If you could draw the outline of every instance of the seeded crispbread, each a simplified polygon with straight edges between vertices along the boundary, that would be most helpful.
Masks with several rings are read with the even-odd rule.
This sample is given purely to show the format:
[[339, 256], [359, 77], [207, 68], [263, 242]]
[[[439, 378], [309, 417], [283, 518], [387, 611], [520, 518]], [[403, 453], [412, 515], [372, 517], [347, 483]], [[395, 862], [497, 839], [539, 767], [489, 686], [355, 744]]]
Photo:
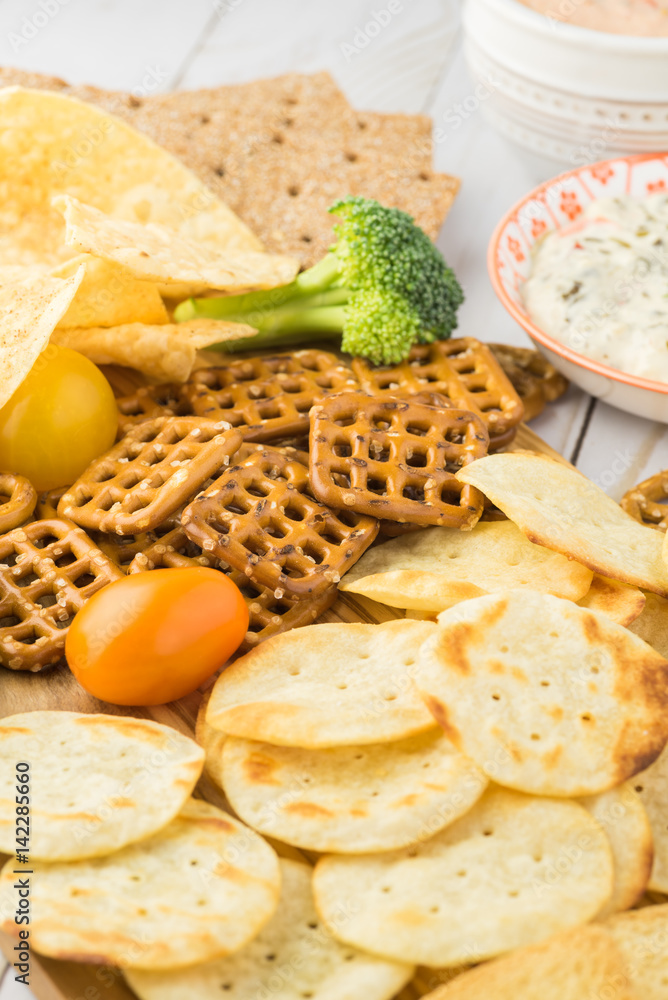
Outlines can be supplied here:
[[631, 908], [638, 900], [648, 886], [653, 860], [653, 837], [648, 814], [631, 780], [618, 787], [595, 796], [580, 798], [580, 802], [601, 826], [609, 839], [614, 865], [614, 881], [612, 895], [596, 919], [603, 920], [615, 913]]
[[592, 582], [592, 571], [542, 546], [532, 544], [510, 520], [490, 522], [480, 522], [469, 532], [445, 527], [435, 527], [397, 537], [368, 550], [343, 578], [340, 585], [342, 591], [362, 594], [381, 603], [409, 609], [439, 612], [461, 601], [487, 593], [518, 587], [540, 590], [575, 601], [587, 594]]
[[5, 717], [0, 723], [0, 851], [13, 852], [16, 846], [16, 761], [30, 762], [31, 814], [30, 857], [50, 862], [103, 856], [154, 834], [174, 818], [190, 795], [202, 771], [204, 754], [194, 741], [168, 726], [141, 719], [60, 711], [38, 711]]
[[228, 734], [285, 746], [299, 746], [312, 749], [334, 746], [364, 745], [406, 738], [429, 730], [435, 725], [412, 682], [422, 642], [436, 628], [433, 623], [396, 620], [377, 625], [355, 624], [324, 624], [308, 626], [273, 637], [229, 666], [214, 684], [207, 712], [208, 723]]
[[254, 940], [235, 955], [213, 962], [178, 971], [164, 973], [132, 971], [126, 973], [127, 982], [141, 1000], [185, 1000], [194, 996], [199, 1000], [218, 1000], [222, 996], [231, 1000], [253, 1000], [271, 996], [272, 1000], [302, 1000], [305, 996], [320, 1000], [390, 1000], [412, 976], [412, 966], [376, 958], [339, 943], [322, 928], [313, 904], [310, 865], [282, 858], [280, 863], [282, 876], [281, 900], [274, 916]]
[[662, 559], [662, 534], [636, 522], [596, 485], [572, 467], [543, 455], [517, 452], [486, 456], [468, 465], [457, 474], [457, 478], [478, 488], [522, 530], [530, 540], [568, 556], [602, 575], [668, 596], [668, 567]]
[[573, 801], [531, 797], [492, 786], [464, 817], [426, 842], [400, 851], [348, 857], [329, 855], [317, 862], [314, 878], [315, 903], [329, 930], [342, 941], [379, 955], [439, 967], [477, 961], [538, 941], [592, 919], [612, 894], [612, 854], [605, 834], [584, 808]]
[[637, 587], [628, 585], [609, 578], [594, 574], [589, 591], [577, 602], [581, 607], [600, 612], [619, 624], [628, 627], [643, 611], [646, 601], [645, 594]]
[[432, 120], [423, 115], [381, 114], [352, 110], [328, 73], [296, 74], [205, 90], [176, 92], [143, 97], [82, 85], [70, 87], [61, 79], [9, 68], [0, 70], [0, 86], [16, 85], [59, 91], [91, 103], [125, 120], [176, 156], [243, 219], [271, 251], [296, 256], [305, 267], [319, 261], [331, 243], [331, 218], [326, 209], [335, 199], [347, 194], [364, 195], [407, 211], [434, 240], [459, 188], [458, 179], [433, 171]]
[[[629, 984], [622, 955], [609, 933], [600, 926], [591, 925], [562, 933], [541, 944], [522, 949], [462, 974], [454, 981], [429, 994], [429, 1000], [590, 1000], [607, 997], [616, 1000], [641, 1000]], [[643, 994], [643, 1000], [652, 999]]]
[[222, 755], [222, 786], [232, 807], [240, 818], [263, 834], [298, 847], [321, 852], [361, 853], [391, 850], [428, 838], [466, 813], [482, 795], [489, 782], [478, 767], [461, 753], [437, 730], [404, 740], [374, 745], [311, 750], [273, 745], [228, 737]]
[[[280, 874], [277, 855], [262, 838], [221, 810], [202, 801], [191, 799], [169, 825], [152, 837], [102, 858], [55, 864], [31, 862], [31, 944], [39, 953], [55, 958], [115, 965], [125, 968], [174, 969], [235, 952], [255, 936], [277, 909], [280, 891]], [[6, 916], [0, 928], [11, 935], [19, 932], [14, 922], [16, 863], [11, 859], [0, 874], [0, 908]]]
[[435, 718], [455, 745], [500, 784], [536, 794], [572, 796], [594, 794], [614, 787], [654, 762], [668, 738], [668, 662], [635, 635], [602, 615], [549, 595], [523, 591], [510, 591], [471, 600], [439, 614], [437, 629], [422, 646], [416, 681]]

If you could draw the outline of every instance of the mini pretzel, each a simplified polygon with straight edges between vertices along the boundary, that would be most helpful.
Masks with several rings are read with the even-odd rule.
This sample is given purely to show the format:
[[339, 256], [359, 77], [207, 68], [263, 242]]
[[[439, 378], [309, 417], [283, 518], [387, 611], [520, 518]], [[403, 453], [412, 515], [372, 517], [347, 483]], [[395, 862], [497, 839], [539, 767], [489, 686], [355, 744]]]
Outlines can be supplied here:
[[229, 429], [229, 425], [194, 417], [159, 417], [137, 425], [111, 450], [92, 463], [83, 475], [60, 500], [57, 513], [88, 529], [122, 535], [141, 534], [156, 527], [200, 489], [207, 479], [227, 465], [242, 441], [240, 433]]
[[70, 488], [68, 485], [61, 487], [57, 487], [39, 494], [35, 512], [38, 519], [47, 519], [57, 517], [57, 507], [59, 502], [62, 497]]
[[386, 394], [397, 396], [410, 395], [426, 391], [439, 393], [448, 397], [454, 407], [471, 411], [482, 416], [487, 426], [491, 441], [490, 450], [494, 450], [495, 438], [515, 428], [522, 421], [523, 410], [521, 400], [489, 348], [472, 338], [458, 338], [413, 347], [407, 360], [398, 365], [387, 368], [374, 368], [362, 359], [353, 359], [352, 367], [363, 390], [373, 395]]
[[472, 527], [481, 516], [484, 498], [478, 490], [464, 487], [454, 477], [462, 466], [486, 454], [489, 440], [483, 420], [472, 412], [455, 409], [440, 409], [413, 402], [411, 398], [372, 397], [357, 393], [343, 393], [325, 400], [312, 409], [310, 475], [313, 492], [318, 499], [336, 509], [345, 509], [385, 519], [422, 525], [436, 524], [461, 528]]
[[37, 503], [37, 492], [29, 481], [25, 477], [9, 473], [0, 473], [0, 534], [7, 532], [27, 521], [32, 515]]
[[217, 420], [223, 419], [241, 430], [245, 440], [265, 442], [308, 432], [309, 423], [308, 414], [312, 405], [326, 394], [357, 384], [352, 372], [331, 353], [315, 350], [302, 350], [273, 356], [231, 360], [226, 366], [196, 370], [185, 385], [184, 391], [195, 414]]
[[514, 381], [509, 371], [519, 369], [531, 376], [537, 381], [547, 402], [553, 402], [566, 392], [569, 382], [539, 351], [526, 348], [494, 343], [489, 343], [489, 347], [496, 358], [509, 376], [511, 382]]
[[205, 551], [244, 573], [254, 584], [271, 589], [277, 601], [286, 595], [319, 597], [351, 567], [374, 540], [378, 530], [377, 520], [346, 512], [340, 516], [314, 499], [310, 491], [307, 467], [288, 455], [269, 449], [250, 456], [241, 464], [229, 469], [203, 494], [194, 500], [184, 511], [182, 523], [187, 535]]
[[338, 592], [336, 585], [332, 584], [317, 597], [298, 601], [285, 595], [280, 598], [276, 597], [273, 590], [253, 584], [244, 573], [230, 568], [226, 563], [205, 552], [186, 535], [182, 528], [176, 528], [144, 551], [136, 555], [127, 572], [132, 574], [162, 567], [175, 567], [206, 566], [221, 570], [234, 582], [241, 592], [249, 611], [249, 630], [238, 652], [244, 652], [268, 638], [293, 628], [311, 624], [320, 614], [335, 602]]
[[38, 671], [62, 658], [68, 626], [75, 615], [92, 595], [108, 584], [122, 577], [121, 571], [96, 547], [83, 530], [57, 517], [46, 520], [34, 521], [0, 537], [0, 664], [15, 670]]
[[192, 413], [188, 399], [184, 394], [182, 385], [172, 384], [163, 384], [159, 385], [139, 387], [131, 394], [116, 399], [119, 417], [119, 429], [121, 436], [131, 429], [134, 425], [159, 416], [188, 415]]
[[621, 501], [621, 507], [633, 518], [642, 524], [660, 531], [665, 531], [668, 526], [668, 470], [664, 470], [650, 477], [634, 487], [625, 494]]

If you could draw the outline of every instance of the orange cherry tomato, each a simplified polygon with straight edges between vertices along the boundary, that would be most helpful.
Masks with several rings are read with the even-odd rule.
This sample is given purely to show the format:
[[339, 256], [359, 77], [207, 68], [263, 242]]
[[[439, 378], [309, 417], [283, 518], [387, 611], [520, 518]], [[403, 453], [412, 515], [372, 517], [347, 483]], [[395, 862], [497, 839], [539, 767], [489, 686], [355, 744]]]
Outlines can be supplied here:
[[216, 671], [240, 645], [248, 628], [248, 610], [239, 589], [222, 572], [206, 567], [160, 569], [130, 575], [98, 591], [75, 617], [66, 638], [66, 657], [71, 670], [81, 685], [96, 698], [120, 705], [156, 705], [175, 700], [192, 692]]

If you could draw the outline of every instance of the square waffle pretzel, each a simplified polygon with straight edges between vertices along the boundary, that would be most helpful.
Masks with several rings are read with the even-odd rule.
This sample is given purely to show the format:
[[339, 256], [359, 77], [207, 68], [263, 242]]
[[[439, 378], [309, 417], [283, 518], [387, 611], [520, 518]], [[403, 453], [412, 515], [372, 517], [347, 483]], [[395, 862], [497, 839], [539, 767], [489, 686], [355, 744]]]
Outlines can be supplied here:
[[465, 490], [454, 476], [462, 466], [486, 454], [489, 440], [483, 420], [471, 411], [430, 407], [406, 397], [368, 396], [361, 393], [343, 393], [329, 398], [314, 407], [311, 417], [310, 479], [315, 497], [337, 509], [345, 509], [389, 520], [425, 525], [435, 524], [470, 529], [482, 514], [483, 498], [479, 490]]
[[270, 356], [231, 360], [224, 366], [196, 370], [185, 385], [184, 391], [193, 412], [199, 416], [217, 420], [224, 419], [243, 433], [244, 440], [265, 442], [308, 432], [310, 407], [329, 392], [339, 391], [357, 384], [352, 372], [332, 353], [311, 349]]
[[189, 402], [183, 391], [183, 385], [167, 383], [158, 385], [138, 387], [132, 394], [123, 396], [116, 399], [118, 414], [119, 436], [123, 435], [137, 424], [159, 416], [192, 415], [192, 410]]
[[491, 440], [490, 451], [509, 444], [516, 427], [522, 420], [523, 408], [519, 396], [489, 348], [472, 338], [456, 338], [413, 347], [407, 360], [393, 367], [375, 368], [359, 357], [352, 361], [352, 368], [360, 383], [362, 390], [371, 394], [410, 395], [427, 391], [440, 393], [448, 397], [454, 407], [481, 414], [488, 428]]
[[158, 417], [137, 425], [107, 453], [94, 461], [58, 503], [58, 514], [87, 529], [120, 535], [142, 534], [158, 526], [201, 488], [205, 481], [227, 464], [242, 442], [240, 432], [228, 429], [228, 424], [195, 417]]
[[54, 518], [32, 522], [0, 537], [0, 663], [14, 670], [38, 671], [59, 661], [62, 657], [68, 627], [72, 619], [90, 597], [104, 586], [122, 577], [122, 572], [96, 547], [83, 530], [64, 520]]
[[7, 532], [27, 521], [32, 515], [37, 503], [37, 493], [29, 480], [24, 477], [9, 473], [0, 473], [0, 534]]
[[226, 563], [205, 552], [187, 536], [182, 528], [176, 528], [144, 551], [137, 554], [130, 565], [128, 572], [132, 574], [159, 568], [181, 568], [203, 566], [218, 569], [225, 573], [240, 590], [249, 611], [249, 629], [239, 651], [244, 653], [266, 639], [292, 628], [310, 624], [335, 601], [338, 593], [336, 585], [332, 584], [317, 597], [298, 600], [285, 595], [281, 598], [276, 598], [273, 590], [253, 584], [243, 572], [231, 569]]
[[206, 555], [213, 555], [241, 572], [257, 586], [270, 588], [278, 601], [286, 595], [318, 598], [353, 565], [376, 537], [378, 526], [377, 520], [350, 513], [339, 515], [314, 499], [309, 487], [308, 468], [290, 455], [269, 449], [249, 456], [244, 462], [229, 469], [204, 493], [195, 499], [184, 511], [182, 523], [187, 535], [201, 547]]

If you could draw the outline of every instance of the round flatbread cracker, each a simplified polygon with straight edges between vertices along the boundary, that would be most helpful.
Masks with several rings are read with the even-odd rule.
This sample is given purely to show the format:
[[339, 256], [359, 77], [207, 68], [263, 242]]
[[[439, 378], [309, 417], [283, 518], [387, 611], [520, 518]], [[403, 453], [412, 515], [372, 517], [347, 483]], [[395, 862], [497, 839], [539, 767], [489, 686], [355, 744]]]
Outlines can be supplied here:
[[280, 861], [282, 876], [281, 900], [275, 915], [254, 940], [235, 955], [213, 962], [167, 973], [132, 971], [126, 973], [127, 982], [141, 1000], [232, 1000], [303, 1000], [306, 996], [324, 1000], [390, 1000], [412, 976], [413, 966], [376, 958], [339, 943], [321, 925], [313, 903], [311, 883], [312, 869], [304, 863], [284, 859]]
[[654, 854], [649, 886], [651, 890], [668, 893], [668, 746], [650, 767], [635, 776], [633, 783], [634, 790], [640, 797], [648, 816], [653, 836]]
[[154, 834], [174, 818], [190, 795], [202, 771], [204, 754], [194, 741], [174, 729], [151, 721], [121, 716], [53, 711], [37, 711], [3, 718], [0, 724], [0, 851], [11, 853], [16, 849], [16, 807], [17, 761], [30, 764], [31, 814], [30, 857], [47, 861], [66, 861], [105, 855]]
[[641, 614], [645, 606], [646, 599], [642, 591], [637, 587], [631, 586], [609, 578], [594, 574], [589, 591], [577, 602], [579, 606], [603, 613], [607, 617], [616, 622], [627, 627]]
[[632, 995], [640, 1000], [665, 1000], [667, 979], [666, 945], [668, 922], [668, 904], [643, 907], [631, 912], [618, 914], [602, 925], [612, 937], [621, 954]]
[[236, 661], [221, 674], [212, 691], [206, 718], [210, 725], [228, 734], [278, 745], [312, 748], [363, 745], [402, 739], [429, 730], [434, 724], [413, 683], [421, 642], [436, 629], [433, 623], [396, 620], [377, 625], [355, 624], [324, 624], [308, 626], [275, 636]]
[[[238, 950], [256, 935], [277, 909], [280, 890], [280, 871], [276, 854], [261, 837], [221, 810], [205, 802], [191, 799], [169, 825], [149, 839], [126, 847], [107, 857], [67, 863], [32, 863], [30, 943], [37, 952], [54, 958], [116, 965], [123, 968], [172, 969], [206, 961]], [[15, 861], [10, 859], [0, 875], [0, 912], [6, 915], [0, 928], [11, 935], [19, 933], [13, 917], [17, 899]]]
[[610, 847], [603, 831], [582, 806], [570, 801], [526, 796], [492, 786], [469, 813], [425, 843], [400, 851], [358, 856], [326, 856], [317, 863], [314, 878], [315, 903], [329, 930], [342, 941], [378, 955], [438, 967], [479, 961], [511, 949], [539, 942], [557, 932], [586, 922], [594, 917], [612, 893], [613, 867]]
[[489, 782], [480, 769], [456, 749], [438, 729], [418, 736], [385, 744], [312, 750], [283, 747], [228, 736], [222, 755], [222, 776], [224, 792], [238, 816], [259, 832], [298, 847], [321, 852], [356, 853], [392, 850], [428, 838], [466, 813], [482, 795]]
[[607, 791], [648, 766], [660, 753], [668, 737], [668, 662], [635, 635], [602, 615], [549, 595], [520, 590], [477, 598], [440, 614], [436, 630], [422, 647], [416, 681], [428, 705], [447, 736], [491, 778], [504, 786], [539, 795], [580, 796]]

